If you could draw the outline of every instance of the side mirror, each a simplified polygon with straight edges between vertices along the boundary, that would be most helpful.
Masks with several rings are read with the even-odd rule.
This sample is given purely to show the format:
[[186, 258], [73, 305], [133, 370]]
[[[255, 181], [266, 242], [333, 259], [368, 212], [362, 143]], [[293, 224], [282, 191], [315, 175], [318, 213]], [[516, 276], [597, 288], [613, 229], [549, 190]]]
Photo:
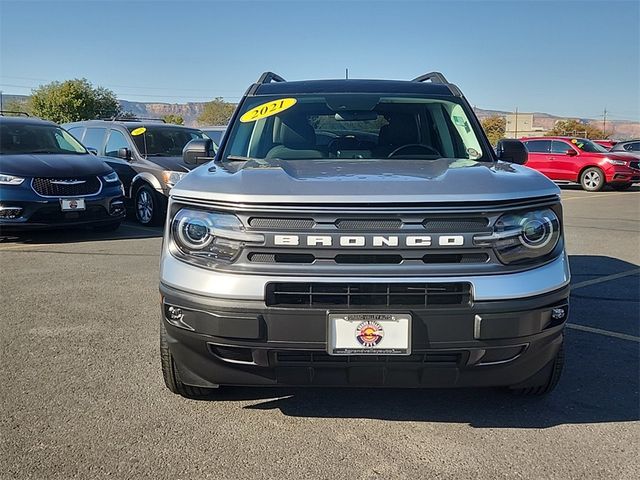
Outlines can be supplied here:
[[203, 164], [213, 160], [214, 156], [213, 141], [208, 138], [203, 139], [193, 139], [185, 145], [182, 156], [185, 164], [194, 165]]
[[97, 156], [98, 154], [98, 150], [96, 148], [90, 147], [86, 147], [86, 148], [89, 153]]
[[525, 146], [521, 141], [513, 139], [503, 139], [498, 142], [496, 149], [498, 159], [507, 162], [523, 165], [528, 161], [528, 152]]
[[574, 157], [572, 156], [576, 156], [579, 154], [573, 149], [571, 148], [567, 150], [566, 155], [569, 156]]
[[132, 159], [131, 151], [127, 148], [122, 148], [118, 149], [117, 154], [118, 158], [124, 159], [128, 161]]

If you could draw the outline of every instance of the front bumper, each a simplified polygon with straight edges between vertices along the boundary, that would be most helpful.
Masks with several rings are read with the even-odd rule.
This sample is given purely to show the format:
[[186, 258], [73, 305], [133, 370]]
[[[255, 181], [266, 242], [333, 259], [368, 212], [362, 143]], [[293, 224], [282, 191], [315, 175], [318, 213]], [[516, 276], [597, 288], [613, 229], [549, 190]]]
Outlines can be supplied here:
[[92, 226], [107, 224], [123, 220], [126, 214], [122, 185], [118, 184], [104, 186], [99, 194], [80, 197], [85, 200], [85, 211], [62, 212], [59, 198], [47, 198], [37, 195], [30, 187], [12, 186], [0, 188], [0, 211], [18, 213], [10, 218], [0, 212], [0, 228], [4, 231], [17, 231], [22, 230], [91, 225]]
[[[233, 300], [216, 298], [185, 292], [162, 283], [160, 288], [163, 301], [162, 311], [163, 327], [167, 330], [169, 347], [175, 359], [182, 381], [187, 384], [205, 387], [220, 385], [283, 385], [461, 387], [521, 385], [549, 365], [560, 348], [566, 316], [558, 320], [552, 319], [552, 308], [563, 308], [567, 313], [569, 289], [567, 285], [550, 292], [526, 298], [474, 302], [468, 306], [408, 310], [412, 315], [412, 354], [406, 357], [388, 356], [358, 356], [338, 357], [327, 355], [327, 310], [265, 307], [264, 300]], [[177, 306], [183, 316], [179, 319], [168, 310]], [[367, 310], [377, 312], [407, 310], [397, 309]]]
[[640, 182], [640, 170], [634, 169], [624, 166], [611, 166], [611, 168], [607, 169], [605, 174], [607, 183], [631, 183]]

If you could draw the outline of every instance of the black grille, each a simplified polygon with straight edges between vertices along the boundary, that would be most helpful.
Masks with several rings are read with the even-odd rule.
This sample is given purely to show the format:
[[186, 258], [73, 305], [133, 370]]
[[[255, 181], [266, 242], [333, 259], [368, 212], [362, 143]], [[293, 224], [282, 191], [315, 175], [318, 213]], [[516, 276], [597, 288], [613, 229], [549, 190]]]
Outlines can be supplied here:
[[460, 352], [432, 353], [416, 353], [404, 356], [374, 355], [360, 355], [334, 356], [324, 352], [300, 351], [293, 350], [289, 351], [282, 351], [276, 352], [276, 362], [279, 364], [325, 364], [330, 363], [353, 364], [380, 364], [397, 363], [422, 364], [426, 363], [431, 364], [458, 364], [462, 356]]
[[312, 264], [315, 260], [315, 256], [312, 254], [279, 253], [250, 253], [248, 259], [254, 263], [283, 263], [306, 264]]
[[64, 197], [82, 196], [94, 194], [99, 191], [101, 186], [100, 181], [97, 176], [73, 178], [33, 178], [32, 185], [35, 192], [43, 196]]
[[267, 306], [314, 308], [328, 307], [355, 308], [362, 309], [368, 307], [434, 307], [446, 305], [468, 305], [471, 300], [471, 288], [469, 283], [462, 282], [436, 283], [308, 283], [279, 282], [266, 284], [266, 302]]
[[402, 220], [398, 219], [338, 219], [335, 224], [337, 228], [341, 230], [362, 231], [376, 231], [399, 230], [403, 225]]
[[488, 218], [476, 217], [478, 218], [463, 218], [455, 219], [451, 218], [439, 219], [426, 219], [423, 223], [424, 227], [430, 232], [453, 233], [476, 232], [485, 230], [488, 225]]
[[38, 223], [44, 223], [49, 224], [82, 221], [100, 220], [105, 219], [110, 217], [106, 209], [98, 204], [93, 206], [89, 206], [86, 210], [82, 211], [65, 212], [61, 211], [59, 206], [53, 207], [46, 207], [38, 209], [29, 219], [31, 222]]
[[630, 167], [636, 169], [640, 169], [640, 162], [636, 161], [637, 162], [630, 162]]
[[[333, 257], [320, 258], [325, 261], [332, 261], [338, 264], [347, 264], [354, 265], [363, 264], [367, 265], [398, 264], [411, 260], [412, 259], [405, 259], [401, 254], [338, 254]], [[316, 255], [309, 253], [271, 253], [253, 252], [248, 254], [248, 260], [253, 263], [270, 264], [313, 264], [317, 259]], [[480, 264], [489, 262], [489, 255], [485, 253], [429, 253], [418, 259], [413, 259], [421, 261], [426, 264]]]
[[293, 230], [310, 229], [315, 226], [315, 222], [313, 219], [301, 218], [274, 218], [254, 217], [249, 220], [249, 225], [253, 228], [274, 229]]

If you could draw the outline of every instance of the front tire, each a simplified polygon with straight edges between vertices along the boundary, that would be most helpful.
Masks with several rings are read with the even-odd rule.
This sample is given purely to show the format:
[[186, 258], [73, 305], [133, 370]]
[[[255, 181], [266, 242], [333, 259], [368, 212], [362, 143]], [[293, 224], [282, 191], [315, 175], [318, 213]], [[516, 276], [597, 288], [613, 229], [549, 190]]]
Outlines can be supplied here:
[[594, 167], [590, 167], [583, 172], [580, 177], [580, 183], [582, 187], [585, 191], [594, 192], [601, 191], [605, 184], [605, 177], [603, 172], [598, 168]]
[[[523, 396], [542, 396], [551, 392], [557, 385], [560, 379], [565, 360], [564, 347], [564, 341], [558, 352], [552, 361], [541, 371], [535, 374], [531, 379], [533, 384], [522, 387], [511, 387], [511, 391], [516, 395]], [[543, 379], [542, 383], [535, 384], [536, 377], [540, 376], [542, 373]]]
[[213, 389], [206, 388], [187, 385], [182, 382], [173, 356], [169, 348], [166, 329], [163, 321], [161, 319], [160, 338], [160, 354], [162, 371], [165, 385], [171, 392], [182, 396], [189, 399], [210, 399], [214, 391]]
[[134, 199], [134, 207], [136, 218], [140, 224], [147, 226], [154, 226], [162, 224], [163, 216], [162, 205], [158, 194], [149, 185], [145, 184], [137, 189]]

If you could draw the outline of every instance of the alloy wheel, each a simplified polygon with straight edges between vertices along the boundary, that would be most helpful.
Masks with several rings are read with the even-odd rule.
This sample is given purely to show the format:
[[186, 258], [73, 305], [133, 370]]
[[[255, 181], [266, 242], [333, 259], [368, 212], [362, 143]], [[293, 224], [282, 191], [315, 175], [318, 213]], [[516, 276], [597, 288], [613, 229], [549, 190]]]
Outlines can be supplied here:
[[138, 219], [145, 224], [150, 223], [153, 217], [153, 200], [149, 192], [143, 189], [138, 194], [137, 203], [136, 207], [138, 215]]
[[601, 179], [599, 173], [595, 171], [590, 171], [586, 173], [584, 178], [584, 182], [587, 187], [592, 189], [597, 187], [600, 183]]

